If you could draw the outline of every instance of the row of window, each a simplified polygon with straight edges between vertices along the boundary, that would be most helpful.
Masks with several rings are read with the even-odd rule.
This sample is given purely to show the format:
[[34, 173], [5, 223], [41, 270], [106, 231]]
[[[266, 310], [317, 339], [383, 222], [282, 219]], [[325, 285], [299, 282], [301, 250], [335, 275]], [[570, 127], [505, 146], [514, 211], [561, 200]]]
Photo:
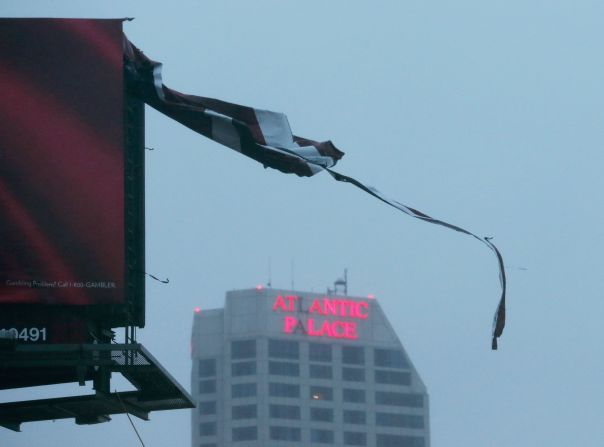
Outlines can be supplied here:
[[[423, 407], [423, 395], [416, 393], [407, 393], [387, 391], [375, 391], [375, 404], [411, 407]], [[269, 382], [269, 396], [273, 397], [290, 398], [301, 398], [301, 386], [296, 384]], [[232, 398], [240, 398], [253, 397], [257, 395], [257, 383], [242, 383], [231, 385], [231, 394]], [[308, 397], [313, 400], [317, 400], [330, 401], [334, 400], [334, 390], [330, 387], [313, 385], [309, 387], [309, 393]], [[366, 403], [366, 391], [361, 389], [342, 388], [342, 401], [353, 403]], [[200, 394], [206, 394], [215, 393], [216, 389], [216, 382], [212, 380], [208, 381], [202, 381], [200, 384]]]
[[[374, 365], [378, 367], [384, 367], [402, 369], [408, 369], [409, 365], [402, 351], [394, 349], [374, 348]], [[300, 358], [300, 343], [296, 341], [268, 339], [268, 355], [272, 358], [277, 358], [297, 360]], [[256, 340], [253, 339], [249, 340], [236, 340], [231, 342], [231, 359], [236, 360], [255, 358], [257, 355]], [[316, 343], [309, 343], [309, 360], [319, 362], [332, 362], [333, 358], [332, 353], [332, 346], [328, 344]], [[345, 364], [364, 365], [366, 361], [365, 357], [365, 347], [353, 346], [342, 346], [342, 362]], [[203, 365], [208, 368], [207, 373], [216, 373], [211, 364]], [[200, 363], [200, 374], [205, 370]]]
[[[423, 416], [393, 413], [377, 412], [375, 415], [375, 426], [391, 427], [424, 429], [424, 423]], [[300, 406], [280, 404], [269, 404], [269, 418], [276, 419], [301, 420], [301, 410]], [[231, 415], [233, 420], [252, 419], [257, 418], [257, 404], [249, 404], [247, 405], [236, 405], [231, 408], [232, 413]], [[334, 410], [330, 408], [319, 408], [311, 407], [309, 415], [311, 421], [324, 422], [334, 422]], [[362, 410], [343, 410], [343, 422], [349, 424], [366, 425], [366, 412]], [[199, 409], [201, 415], [211, 415], [216, 414], [216, 402], [212, 401], [208, 402], [199, 402]]]
[[[424, 447], [425, 443], [424, 438], [419, 436], [410, 436], [387, 434], [376, 434], [376, 447]], [[300, 442], [302, 437], [302, 430], [296, 427], [276, 426], [269, 426], [269, 436], [271, 440]], [[232, 441], [234, 442], [258, 440], [258, 430], [257, 426], [250, 426], [248, 427], [237, 427], [232, 429]], [[314, 443], [333, 444], [335, 438], [334, 431], [322, 429], [310, 429], [310, 441]], [[363, 432], [344, 431], [343, 435], [344, 445], [357, 446], [367, 446], [367, 434]], [[200, 425], [200, 432], [201, 436], [212, 436], [216, 435], [216, 427], [215, 423], [205, 423]]]
[[[376, 383], [385, 384], [405, 385], [407, 386], [411, 384], [411, 374], [406, 371], [374, 370], [374, 378]], [[297, 363], [277, 361], [269, 361], [269, 375], [281, 375], [293, 377], [300, 377], [300, 365]], [[257, 374], [257, 364], [255, 360], [251, 361], [235, 362], [231, 364], [231, 375], [234, 377], [253, 375]], [[333, 379], [333, 369], [331, 365], [313, 364], [309, 364], [309, 377], [317, 379]], [[348, 381], [362, 382], [366, 381], [366, 372], [364, 368], [344, 367], [341, 370], [341, 380]], [[212, 368], [213, 374], [215, 376], [215, 368]], [[210, 377], [210, 375], [205, 375], [202, 377]], [[204, 371], [210, 371], [209, 367]]]

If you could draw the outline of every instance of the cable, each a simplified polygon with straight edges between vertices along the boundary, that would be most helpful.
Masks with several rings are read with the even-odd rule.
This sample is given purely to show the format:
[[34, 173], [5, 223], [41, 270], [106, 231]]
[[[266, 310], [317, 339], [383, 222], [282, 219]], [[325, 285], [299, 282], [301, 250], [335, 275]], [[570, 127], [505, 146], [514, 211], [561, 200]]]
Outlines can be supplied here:
[[120, 402], [121, 403], [125, 413], [127, 415], [128, 419], [140, 442], [143, 447], [145, 447], [145, 445], [131, 418], [123, 401], [122, 401], [120, 396], [116, 389], [114, 390], [117, 397]]

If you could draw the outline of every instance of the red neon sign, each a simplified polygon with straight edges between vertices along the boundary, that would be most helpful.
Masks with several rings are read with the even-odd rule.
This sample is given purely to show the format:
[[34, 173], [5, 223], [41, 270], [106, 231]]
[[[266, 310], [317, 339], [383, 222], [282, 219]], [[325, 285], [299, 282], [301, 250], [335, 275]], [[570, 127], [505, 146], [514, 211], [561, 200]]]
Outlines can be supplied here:
[[326, 316], [345, 317], [357, 319], [367, 319], [369, 304], [363, 301], [354, 301], [345, 299], [324, 297], [313, 299], [309, 309], [302, 308], [302, 302], [297, 295], [278, 295], [272, 307], [272, 311], [306, 313], [310, 316], [303, 318], [291, 316], [286, 316], [284, 320], [284, 332], [289, 334], [294, 333], [301, 333], [311, 336], [335, 338], [354, 339], [358, 338], [356, 321], [328, 320], [318, 321], [315, 316]]

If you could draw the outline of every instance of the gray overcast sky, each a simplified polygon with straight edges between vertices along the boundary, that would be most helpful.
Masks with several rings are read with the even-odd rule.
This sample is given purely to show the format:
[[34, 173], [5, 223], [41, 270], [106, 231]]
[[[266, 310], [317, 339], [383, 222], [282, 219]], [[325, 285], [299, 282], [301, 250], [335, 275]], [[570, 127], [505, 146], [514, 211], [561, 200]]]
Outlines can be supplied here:
[[[337, 167], [404, 203], [482, 235], [493, 235], [505, 258], [509, 282], [508, 324], [497, 353], [490, 350], [491, 319], [499, 296], [496, 262], [490, 251], [476, 240], [405, 216], [348, 185], [336, 183], [326, 173], [307, 180], [281, 174], [209, 141], [154, 111], [147, 109], [147, 155], [147, 271], [170, 280], [170, 285], [147, 282], [147, 325], [138, 338], [188, 390], [190, 378], [189, 339], [194, 307], [221, 307], [226, 290], [251, 287], [267, 281], [268, 257], [272, 259], [273, 286], [290, 287], [292, 259], [297, 289], [323, 291], [348, 267], [352, 295], [375, 294], [389, 316], [430, 391], [432, 447], [534, 447], [603, 446], [604, 434], [602, 415], [604, 363], [600, 339], [604, 306], [601, 250], [604, 244], [603, 213], [604, 65], [602, 58], [604, 3], [600, 1], [312, 1], [107, 1], [100, 2], [3, 0], [0, 6], [1, 17], [136, 17], [125, 25], [126, 35], [150, 57], [164, 63], [164, 83], [177, 90], [287, 113], [294, 133], [318, 140], [330, 139], [347, 154]], [[139, 443], [125, 416], [116, 416], [110, 424], [77, 427], [72, 420], [23, 425], [20, 434], [0, 429], [0, 446], [131, 446]], [[190, 445], [190, 412], [152, 412], [150, 422], [134, 420], [147, 446]], [[0, 400], [42, 397], [42, 390], [34, 389], [0, 394]], [[89, 392], [74, 385], [65, 391]]]

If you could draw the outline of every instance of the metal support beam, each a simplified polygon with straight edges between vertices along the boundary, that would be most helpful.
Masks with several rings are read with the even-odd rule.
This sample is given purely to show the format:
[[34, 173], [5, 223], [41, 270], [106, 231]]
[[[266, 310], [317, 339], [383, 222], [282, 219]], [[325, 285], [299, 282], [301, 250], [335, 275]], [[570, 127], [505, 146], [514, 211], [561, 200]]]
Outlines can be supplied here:
[[[149, 420], [149, 412], [161, 410], [193, 408], [195, 405], [192, 398], [184, 389], [143, 346], [136, 344], [104, 344], [96, 343], [85, 345], [56, 345], [48, 346], [26, 345], [17, 345], [15, 351], [0, 351], [0, 373], [8, 373], [13, 368], [17, 371], [30, 371], [39, 374], [62, 365], [73, 372], [71, 382], [79, 381], [84, 377], [92, 381], [96, 393], [91, 395], [46, 399], [18, 402], [0, 403], [0, 427], [20, 432], [20, 425], [24, 422], [73, 418], [77, 424], [96, 424], [110, 421], [110, 415], [127, 413], [143, 420]], [[121, 374], [135, 386], [136, 391], [110, 392], [112, 373]]]
[[1, 426], [16, 432], [20, 432], [20, 423], [14, 423], [10, 422], [0, 421], [0, 426]]
[[85, 416], [79, 416], [75, 418], [75, 423], [79, 425], [89, 425], [103, 423], [111, 421], [111, 417], [107, 415], [89, 415]]

